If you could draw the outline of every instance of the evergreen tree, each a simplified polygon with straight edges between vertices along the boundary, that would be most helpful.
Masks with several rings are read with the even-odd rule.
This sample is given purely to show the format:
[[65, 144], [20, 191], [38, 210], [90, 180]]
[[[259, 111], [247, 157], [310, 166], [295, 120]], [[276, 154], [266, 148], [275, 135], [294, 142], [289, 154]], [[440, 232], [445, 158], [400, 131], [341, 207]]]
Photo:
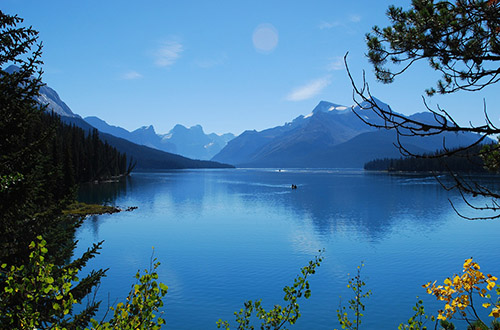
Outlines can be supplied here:
[[[392, 83], [395, 78], [409, 70], [412, 65], [419, 61], [428, 61], [430, 67], [443, 75], [435, 87], [431, 87], [426, 90], [427, 95], [432, 97], [435, 93], [450, 94], [461, 91], [477, 92], [500, 81], [500, 0], [462, 0], [452, 1], [412, 0], [410, 9], [406, 10], [400, 7], [390, 6], [387, 15], [392, 24], [384, 28], [374, 27], [372, 33], [367, 34], [368, 56], [374, 67], [377, 79], [384, 83]], [[485, 113], [485, 124], [477, 126], [469, 125], [459, 125], [450, 113], [443, 108], [431, 109], [424, 99], [424, 108], [434, 114], [434, 121], [423, 121], [406, 117], [391, 110], [380, 107], [373, 99], [365, 79], [357, 85], [347, 69], [354, 89], [355, 98], [358, 104], [365, 102], [362, 108], [374, 111], [379, 118], [371, 121], [358, 112], [358, 117], [367, 124], [374, 127], [395, 130], [399, 137], [405, 136], [426, 137], [448, 132], [461, 133], [477, 133], [477, 140], [459, 150], [451, 151], [445, 148], [439, 157], [448, 157], [461, 151], [469, 150], [488, 141], [488, 137], [500, 134], [500, 128], [494, 125], [486, 113], [486, 105], [481, 103], [481, 111]], [[454, 174], [454, 182], [445, 189], [459, 189], [467, 204], [477, 210], [488, 210], [496, 212], [493, 216], [479, 216], [478, 218], [500, 218], [500, 194], [478, 183]], [[485, 164], [490, 171], [498, 172], [500, 161], [500, 144], [479, 150], [476, 154], [486, 160]], [[404, 156], [423, 156], [412, 153], [398, 138], [397, 146]], [[475, 204], [469, 197], [483, 196], [492, 199], [485, 207], [482, 202]]]
[[[56, 127], [52, 125], [44, 125], [44, 107], [39, 105], [35, 99], [41, 85], [41, 44], [37, 44], [38, 32], [31, 28], [17, 27], [23, 20], [16, 16], [7, 15], [0, 11], [0, 67], [15, 63], [20, 69], [10, 73], [0, 68], [0, 260], [0, 264], [21, 267], [28, 264], [30, 256], [29, 242], [34, 241], [41, 234], [46, 240], [49, 253], [44, 257], [56, 267], [54, 271], [55, 276], [63, 276], [67, 269], [82, 269], [90, 258], [98, 252], [99, 244], [92, 247], [86, 254], [69, 263], [74, 247], [74, 231], [82, 219], [62, 215], [62, 210], [72, 198], [55, 154], [62, 156], [59, 152], [51, 153], [59, 148], [54, 142]], [[79, 302], [97, 285], [104, 274], [103, 270], [92, 272], [71, 289], [74, 299]], [[0, 273], [0, 306], [3, 310], [21, 305], [25, 299], [24, 292], [20, 291], [8, 296], [4, 291], [6, 273], [3, 269]], [[75, 329], [81, 324], [88, 323], [99, 304], [91, 301], [86, 309], [66, 321], [67, 329]], [[39, 303], [39, 318], [42, 324], [52, 324], [55, 320], [49, 309], [57, 302], [57, 297], [41, 297]], [[22, 327], [15, 313], [8, 317], [6, 313], [0, 313], [0, 328], [16, 329]], [[38, 277], [37, 273], [31, 273], [32, 278]]]
[[[401, 74], [413, 63], [419, 60], [427, 60], [432, 68], [442, 74], [442, 78], [437, 83], [437, 88], [430, 87], [426, 92], [430, 95], [436, 93], [447, 94], [462, 90], [476, 91], [499, 81], [500, 39], [500, 5], [498, 0], [461, 0], [453, 1], [413, 0], [411, 9], [405, 11], [400, 7], [390, 6], [387, 14], [393, 25], [382, 29], [375, 25], [372, 34], [367, 34], [368, 56], [375, 69], [376, 77], [385, 84], [393, 81], [395, 77]], [[402, 65], [402, 69], [395, 71], [388, 66], [388, 62], [398, 65]]]

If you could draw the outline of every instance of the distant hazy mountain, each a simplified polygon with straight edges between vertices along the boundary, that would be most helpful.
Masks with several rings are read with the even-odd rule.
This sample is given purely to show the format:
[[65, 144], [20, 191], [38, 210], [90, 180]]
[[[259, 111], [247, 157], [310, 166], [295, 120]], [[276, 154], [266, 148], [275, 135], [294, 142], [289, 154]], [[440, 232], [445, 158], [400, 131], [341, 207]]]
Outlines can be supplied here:
[[296, 163], [296, 159], [306, 157], [310, 153], [344, 142], [362, 132], [371, 131], [370, 127], [362, 123], [352, 111], [346, 107], [324, 101], [321, 101], [309, 115], [297, 117], [290, 123], [261, 131], [246, 131], [234, 139], [212, 159], [227, 159], [233, 164], [248, 166], [280, 166], [285, 164]]
[[93, 116], [88, 116], [90, 117], [85, 117], [84, 119], [87, 123], [96, 128], [101, 132], [107, 133], [123, 139], [129, 139], [131, 134], [129, 131], [117, 126], [108, 125], [106, 122], [97, 117]]
[[156, 134], [152, 125], [142, 127], [132, 132], [120, 127], [110, 125], [96, 116], [84, 117], [84, 120], [88, 123], [95, 127], [100, 131], [106, 133], [122, 138], [137, 144], [164, 151], [173, 153], [177, 153], [177, 149], [176, 146], [170, 143], [162, 143], [161, 137]]
[[[367, 102], [354, 107], [347, 107], [327, 102], [321, 101], [309, 115], [297, 117], [290, 123], [259, 132], [255, 131], [246, 131], [228, 143], [212, 160], [229, 163], [241, 167], [309, 167], [313, 168], [324, 167], [354, 167], [361, 168], [366, 162], [375, 158], [392, 157], [399, 157], [399, 151], [394, 145], [397, 141], [397, 135], [392, 131], [375, 129], [363, 123], [354, 111], [369, 121], [380, 123], [381, 119], [374, 114]], [[424, 138], [403, 138], [402, 143], [414, 153], [432, 152], [443, 147], [443, 136], [446, 142], [446, 147], [453, 147], [473, 142], [477, 137], [472, 134], [459, 134], [450, 133], [442, 135]], [[434, 118], [431, 113], [420, 113], [412, 116], [421, 120], [432, 122]], [[389, 109], [388, 105], [373, 97], [378, 106]]]
[[[121, 152], [126, 153], [128, 157], [137, 162], [136, 169], [175, 169], [198, 168], [229, 168], [234, 166], [213, 161], [195, 160], [175, 154], [162, 151], [134, 143], [122, 138], [120, 138], [110, 134], [100, 132], [100, 138], [116, 148]], [[63, 121], [69, 124], [73, 124], [86, 130], [91, 130], [95, 128], [79, 117], [60, 117]]]
[[179, 154], [192, 158], [201, 159], [210, 159], [226, 146], [228, 142], [234, 138], [233, 133], [227, 133], [222, 135], [218, 135], [214, 133], [208, 134], [204, 133], [202, 126], [198, 125], [188, 128], [178, 124], [166, 134], [160, 136], [163, 145], [169, 143], [175, 146]]
[[181, 125], [176, 125], [171, 131], [166, 134], [160, 134], [156, 133], [152, 125], [141, 127], [131, 132], [120, 127], [110, 125], [97, 117], [86, 117], [85, 121], [102, 131], [128, 140], [135, 143], [168, 152], [176, 153], [190, 158], [206, 160], [210, 159], [215, 155], [235, 136], [231, 133], [220, 135], [213, 133], [209, 134], [205, 134], [202, 127], [198, 125], [188, 128]]
[[[119, 133], [115, 136], [101, 131], [100, 135], [101, 139], [106, 141], [120, 151], [126, 153], [128, 157], [137, 162], [136, 169], [172, 169], [195, 168], [217, 168], [232, 167], [231, 165], [223, 164], [217, 162], [201, 160], [195, 160], [178, 155], [151, 148], [131, 142], [127, 139], [120, 137]], [[56, 91], [46, 85], [40, 88], [40, 96], [36, 98], [40, 103], [47, 106], [47, 111], [53, 111], [61, 116], [61, 120], [67, 123], [76, 125], [88, 131], [98, 127], [93, 126], [85, 121], [78, 115], [73, 113], [69, 107], [62, 101]], [[151, 129], [146, 129], [135, 133], [138, 138], [146, 139], [154, 134], [151, 134], [152, 126]], [[20, 69], [14, 66], [6, 68], [6, 71], [10, 73]], [[114, 126], [114, 133], [127, 131]]]

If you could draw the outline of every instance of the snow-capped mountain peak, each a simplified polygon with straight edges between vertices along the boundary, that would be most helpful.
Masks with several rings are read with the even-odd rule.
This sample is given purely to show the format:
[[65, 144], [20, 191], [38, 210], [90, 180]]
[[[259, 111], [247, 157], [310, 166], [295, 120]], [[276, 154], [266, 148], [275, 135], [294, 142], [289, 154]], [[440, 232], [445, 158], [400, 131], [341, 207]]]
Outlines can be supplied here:
[[342, 114], [350, 112], [351, 108], [343, 105], [335, 104], [330, 102], [324, 101], [320, 101], [318, 105], [314, 108], [312, 112], [302, 117], [306, 119], [311, 117], [315, 114], [320, 113], [329, 113]]
[[318, 105], [313, 109], [312, 113], [325, 112], [338, 111], [342, 112], [348, 109], [348, 107], [341, 105], [325, 101], [320, 101]]

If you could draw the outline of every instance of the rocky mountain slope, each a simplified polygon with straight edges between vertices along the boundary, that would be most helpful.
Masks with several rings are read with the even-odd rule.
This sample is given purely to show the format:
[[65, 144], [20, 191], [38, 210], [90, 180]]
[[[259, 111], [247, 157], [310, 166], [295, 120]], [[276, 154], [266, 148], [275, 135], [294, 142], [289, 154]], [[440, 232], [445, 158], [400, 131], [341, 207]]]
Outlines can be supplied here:
[[[393, 145], [397, 143], [397, 135], [392, 131], [376, 129], [365, 124], [356, 114], [362, 116], [369, 121], [380, 123], [380, 119], [374, 113], [367, 102], [352, 107], [348, 107], [321, 101], [309, 115], [296, 117], [291, 123], [261, 131], [246, 131], [228, 143], [212, 160], [233, 164], [239, 167], [306, 167], [313, 168], [336, 167], [343, 168], [347, 167], [360, 168], [367, 162], [375, 158], [394, 157], [399, 157], [399, 150]], [[416, 153], [432, 152], [443, 147], [443, 138], [446, 147], [450, 148], [471, 143], [478, 137], [473, 134], [459, 134], [449, 133], [438, 136], [422, 138], [412, 137], [406, 137], [402, 139], [403, 144], [412, 151]], [[425, 121], [434, 121], [432, 113], [420, 113], [412, 116]], [[373, 98], [379, 107], [390, 108], [388, 105], [377, 99]]]

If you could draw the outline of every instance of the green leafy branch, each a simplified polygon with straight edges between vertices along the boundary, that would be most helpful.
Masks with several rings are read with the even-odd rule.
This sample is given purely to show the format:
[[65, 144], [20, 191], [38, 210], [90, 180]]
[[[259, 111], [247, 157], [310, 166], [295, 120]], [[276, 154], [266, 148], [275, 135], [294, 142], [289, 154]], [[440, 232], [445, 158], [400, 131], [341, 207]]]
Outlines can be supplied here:
[[[436, 320], [434, 316], [430, 316], [426, 315], [424, 307], [422, 300], [419, 299], [413, 308], [413, 311], [415, 311], [414, 315], [408, 319], [407, 324], [402, 323], [398, 326], [398, 330], [426, 330], [427, 328], [425, 325], [426, 321], [430, 319], [430, 320], [434, 322]], [[454, 329], [453, 324], [446, 322], [441, 322], [444, 329], [450, 330]]]
[[357, 275], [349, 279], [347, 287], [351, 289], [354, 293], [354, 297], [348, 301], [349, 305], [349, 309], [353, 311], [354, 315], [354, 319], [351, 321], [349, 317], [349, 314], [345, 306], [343, 306], [341, 300], [339, 304], [339, 309], [337, 309], [337, 316], [342, 329], [358, 330], [361, 323], [361, 318], [365, 309], [365, 304], [364, 306], [363, 300], [368, 298], [372, 294], [370, 290], [364, 292], [363, 288], [366, 284], [361, 277], [361, 269], [364, 265], [362, 262], [361, 265], [357, 267]]
[[127, 298], [125, 303], [119, 303], [114, 307], [110, 307], [114, 314], [109, 322], [99, 322], [92, 320], [92, 330], [130, 329], [159, 330], [166, 320], [154, 313], [162, 314], [158, 311], [163, 305], [163, 298], [167, 293], [168, 288], [165, 284], [157, 282], [158, 278], [157, 268], [161, 264], [154, 257], [149, 270], [145, 268], [143, 276], [138, 270], [135, 276], [137, 282], [132, 288]]
[[[251, 321], [251, 317], [255, 314], [256, 318], [261, 321], [260, 330], [269, 330], [288, 329], [284, 326], [287, 324], [293, 325], [301, 315], [298, 300], [302, 297], [308, 299], [311, 294], [310, 286], [308, 281], [308, 277], [316, 272], [316, 268], [319, 267], [323, 259], [321, 255], [322, 251], [320, 250], [320, 254], [313, 260], [309, 261], [309, 264], [301, 269], [301, 273], [295, 278], [293, 285], [284, 287], [285, 295], [283, 299], [287, 304], [286, 306], [276, 305], [268, 312], [262, 305], [261, 300], [255, 301], [246, 301], [243, 308], [238, 312], [234, 313], [238, 325], [237, 330], [250, 329], [256, 329]], [[217, 320], [217, 327], [229, 330], [230, 326], [229, 321]]]
[[[72, 310], [73, 305], [78, 302], [71, 291], [74, 284], [79, 281], [77, 268], [68, 268], [56, 269], [59, 268], [45, 259], [48, 251], [46, 247], [47, 242], [39, 235], [36, 240], [29, 245], [31, 251], [28, 264], [19, 266], [9, 266], [5, 263], [1, 265], [3, 284], [3, 290], [0, 294], [0, 310], [2, 310], [1, 323], [13, 329], [18, 329], [52, 328], [52, 324], [68, 324], [68, 317]], [[57, 272], [59, 276], [55, 276]]]

